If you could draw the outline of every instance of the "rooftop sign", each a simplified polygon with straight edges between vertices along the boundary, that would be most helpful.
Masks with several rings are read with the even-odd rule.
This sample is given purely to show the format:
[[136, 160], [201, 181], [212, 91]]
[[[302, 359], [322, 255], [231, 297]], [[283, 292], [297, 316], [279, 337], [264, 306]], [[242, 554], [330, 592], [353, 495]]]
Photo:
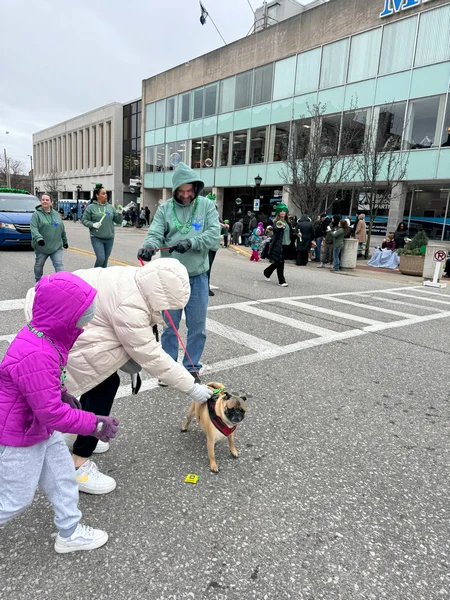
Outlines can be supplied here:
[[396, 13], [404, 11], [417, 6], [422, 3], [423, 4], [432, 0], [385, 0], [384, 9], [382, 13], [379, 14], [381, 18], [389, 16]]

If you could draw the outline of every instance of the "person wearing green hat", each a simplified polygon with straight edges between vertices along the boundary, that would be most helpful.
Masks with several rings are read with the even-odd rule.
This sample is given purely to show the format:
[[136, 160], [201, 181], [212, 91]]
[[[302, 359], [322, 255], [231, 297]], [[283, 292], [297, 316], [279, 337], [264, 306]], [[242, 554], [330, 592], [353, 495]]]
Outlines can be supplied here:
[[229, 220], [224, 220], [223, 223], [222, 230], [221, 228], [221, 233], [223, 236], [224, 248], [227, 248], [228, 244], [229, 228]]
[[290, 228], [288, 220], [288, 208], [285, 204], [281, 203], [276, 206], [274, 223], [273, 228], [273, 237], [271, 243], [268, 257], [271, 263], [263, 272], [266, 280], [269, 281], [271, 276], [276, 269], [280, 287], [287, 287], [288, 285], [284, 276], [284, 246], [289, 246], [291, 242], [290, 233]]

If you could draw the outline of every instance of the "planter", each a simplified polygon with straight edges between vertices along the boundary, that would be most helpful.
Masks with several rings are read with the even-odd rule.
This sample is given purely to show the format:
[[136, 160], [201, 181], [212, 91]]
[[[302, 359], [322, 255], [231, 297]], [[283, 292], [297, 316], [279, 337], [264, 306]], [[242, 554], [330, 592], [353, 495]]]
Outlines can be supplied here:
[[401, 255], [400, 260], [399, 269], [402, 274], [422, 277], [424, 268], [425, 258], [424, 256], [406, 255]]

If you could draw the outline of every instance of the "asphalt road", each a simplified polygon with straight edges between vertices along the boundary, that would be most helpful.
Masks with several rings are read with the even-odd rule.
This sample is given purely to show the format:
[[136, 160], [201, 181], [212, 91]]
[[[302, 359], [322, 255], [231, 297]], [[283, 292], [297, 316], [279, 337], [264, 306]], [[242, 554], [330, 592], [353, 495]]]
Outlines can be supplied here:
[[[143, 391], [132, 399], [126, 375], [113, 411], [121, 420], [121, 429], [109, 452], [95, 459], [101, 470], [117, 478], [118, 488], [107, 496], [79, 496], [85, 523], [106, 529], [111, 537], [104, 549], [60, 556], [53, 553], [54, 530], [51, 507], [39, 493], [31, 509], [0, 531], [0, 599], [27, 600], [38, 598], [95, 599], [334, 600], [421, 600], [444, 599], [450, 596], [448, 470], [449, 393], [447, 375], [450, 290], [432, 290], [402, 276], [338, 275], [314, 267], [286, 266], [287, 289], [263, 280], [262, 266], [231, 250], [220, 250], [214, 264], [212, 282], [218, 289], [210, 302], [207, 343], [204, 355], [204, 381], [215, 380], [248, 397], [248, 415], [235, 436], [240, 458], [234, 461], [223, 444], [216, 451], [220, 474], [209, 473], [205, 438], [195, 424], [187, 435], [179, 433], [188, 405], [186, 398], [145, 378]], [[22, 249], [0, 251], [0, 356], [6, 351], [9, 338], [24, 324], [20, 301], [33, 283], [33, 253]], [[70, 251], [63, 253], [67, 270], [94, 266], [87, 231], [80, 225], [67, 223]], [[112, 256], [115, 262], [136, 264], [135, 255], [146, 232], [118, 229]], [[183, 483], [188, 472], [200, 475], [197, 485]]]

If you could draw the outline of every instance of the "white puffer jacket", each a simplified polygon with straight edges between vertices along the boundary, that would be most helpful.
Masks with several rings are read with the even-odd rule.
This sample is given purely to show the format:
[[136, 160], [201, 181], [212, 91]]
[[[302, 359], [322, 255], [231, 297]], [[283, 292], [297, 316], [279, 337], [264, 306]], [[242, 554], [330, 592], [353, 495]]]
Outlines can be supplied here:
[[[74, 272], [97, 290], [97, 309], [95, 318], [85, 326], [85, 330], [79, 337], [68, 356], [66, 387], [71, 394], [79, 396], [99, 384], [125, 364], [131, 358], [146, 371], [180, 392], [189, 393], [194, 386], [194, 378], [182, 365], [176, 362], [165, 352], [153, 333], [153, 326], [164, 324], [160, 311], [167, 309], [182, 309], [186, 304], [190, 295], [189, 277], [186, 269], [177, 259], [165, 258], [150, 262], [143, 267], [126, 267], [94, 268]], [[25, 316], [28, 323], [31, 319], [34, 296], [34, 287], [28, 291], [25, 302]]]

